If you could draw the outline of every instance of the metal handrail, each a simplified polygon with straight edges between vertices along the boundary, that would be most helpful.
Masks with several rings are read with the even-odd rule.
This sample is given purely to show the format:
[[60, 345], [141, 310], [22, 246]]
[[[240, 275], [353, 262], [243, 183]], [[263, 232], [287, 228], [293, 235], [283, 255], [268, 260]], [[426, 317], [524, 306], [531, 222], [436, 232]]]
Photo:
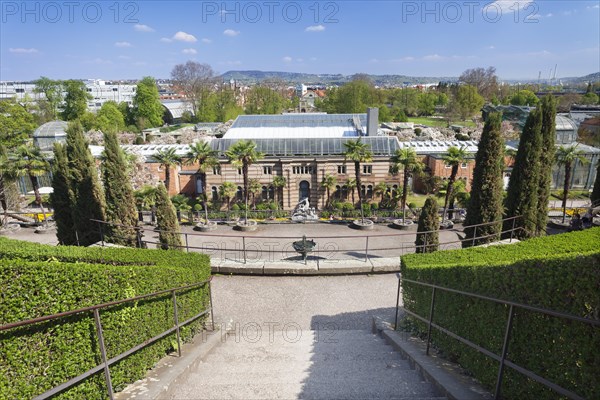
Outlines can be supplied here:
[[[519, 308], [555, 317], [589, 324], [596, 327], [600, 327], [600, 320], [587, 318], [534, 306], [477, 294], [401, 277], [398, 281], [397, 299], [394, 328], [398, 329], [398, 313], [399, 309], [427, 324], [428, 328], [426, 346], [426, 354], [429, 355], [432, 327], [440, 331], [483, 354], [499, 362], [497, 379], [494, 396], [495, 400], [500, 399], [500, 393], [504, 372], [504, 367], [507, 366], [564, 396], [576, 400], [584, 400], [581, 396], [552, 382], [537, 374], [506, 359], [515, 308]], [[444, 291], [509, 306], [509, 310], [503, 342], [502, 353], [498, 355], [433, 322], [436, 294], [437, 289]], [[400, 305], [400, 297], [402, 281], [426, 287], [432, 288], [429, 318], [425, 318], [411, 311]]]
[[[496, 221], [462, 227], [463, 229], [474, 228], [473, 235], [475, 236], [444, 243], [441, 245], [445, 246], [483, 239], [495, 236], [500, 236], [506, 233], [510, 233], [511, 243], [514, 236], [513, 233], [524, 228], [517, 226], [515, 222], [523, 216], [515, 216]], [[256, 249], [246, 248], [246, 235], [222, 234], [217, 234], [206, 232], [201, 233], [191, 232], [175, 232], [184, 236], [185, 244], [176, 247], [188, 251], [192, 250], [205, 251], [213, 251], [215, 247], [197, 246], [191, 246], [187, 237], [232, 238], [240, 239], [242, 242], [242, 247], [226, 248], [221, 248], [218, 250], [229, 252], [241, 253], [243, 256], [244, 265], [247, 261], [247, 252], [257, 252], [269, 254], [274, 253], [281, 253], [283, 250], [275, 249]], [[417, 232], [404, 232], [384, 234], [327, 236], [312, 236], [311, 239], [365, 239], [365, 254], [364, 261], [368, 263], [369, 252], [400, 249], [402, 254], [404, 250], [431, 247], [427, 244], [421, 245], [402, 246], [393, 248], [369, 248], [369, 238], [388, 237], [414, 236], [418, 234], [426, 234], [438, 232], [442, 230], [433, 230], [435, 231]], [[113, 226], [117, 226], [142, 232], [153, 232], [151, 233], [163, 232], [176, 233], [171, 231], [165, 231], [122, 225], [100, 220], [92, 219], [92, 222], [98, 223], [103, 247], [104, 245], [104, 225]], [[493, 225], [501, 225], [507, 221], [512, 221], [513, 228], [506, 230], [502, 230], [497, 233], [480, 236], [476, 236], [478, 227]], [[332, 249], [328, 248], [321, 250], [327, 253], [340, 253], [357, 249]], [[277, 239], [288, 240], [298, 240], [302, 236], [278, 236]], [[251, 239], [274, 239], [270, 236], [251, 235]], [[149, 240], [143, 240], [143, 243], [160, 246], [161, 243]], [[140, 247], [142, 243], [141, 235], [138, 235], [138, 240]], [[294, 253], [290, 248], [286, 253]]]
[[[61, 392], [103, 370], [105, 377], [109, 398], [114, 400], [114, 396], [109, 367], [145, 347], [175, 332], [177, 336], [177, 348], [179, 357], [181, 357], [181, 347], [180, 328], [189, 324], [204, 315], [210, 313], [212, 326], [214, 330], [214, 319], [211, 282], [212, 276], [207, 280], [187, 285], [155, 292], [130, 298], [100, 304], [55, 314], [11, 323], [0, 326], [0, 332], [23, 326], [27, 326], [86, 312], [93, 312], [102, 360], [101, 364], [35, 397], [34, 399], [47, 399]], [[174, 313], [174, 326], [167, 330], [141, 343], [110, 359], [107, 358], [102, 327], [99, 310], [117, 305], [163, 295], [171, 292], [173, 301]], [[176, 292], [196, 287], [208, 285], [209, 291], [209, 307], [183, 322], [179, 323]]]

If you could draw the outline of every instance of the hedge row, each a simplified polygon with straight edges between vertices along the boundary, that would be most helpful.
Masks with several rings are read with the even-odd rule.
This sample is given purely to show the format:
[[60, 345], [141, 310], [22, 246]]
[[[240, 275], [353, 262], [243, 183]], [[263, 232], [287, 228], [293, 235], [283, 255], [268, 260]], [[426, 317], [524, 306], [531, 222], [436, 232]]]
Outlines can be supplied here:
[[[210, 276], [209, 257], [200, 254], [138, 249], [54, 247], [0, 238], [0, 324], [4, 324], [137, 296], [206, 280]], [[100, 364], [101, 360], [92, 311], [56, 320], [0, 332], [0, 399], [32, 398]], [[171, 294], [113, 307], [100, 311], [108, 357], [113, 357], [172, 327], [173, 323], [173, 306]], [[114, 390], [122, 390], [127, 384], [143, 377], [146, 371], [177, 345], [173, 334], [110, 367]], [[209, 306], [208, 286], [177, 292], [179, 320], [184, 321]], [[62, 399], [104, 399], [108, 396], [103, 374], [99, 373], [58, 396]], [[183, 340], [188, 340], [202, 327], [202, 319], [182, 330]]]
[[[596, 320], [600, 318], [600, 227], [589, 230], [529, 240], [513, 245], [440, 252], [420, 256], [410, 255], [402, 257], [402, 276], [406, 278], [571, 314]], [[516, 308], [508, 353], [509, 360], [570, 390], [585, 398], [600, 398], [600, 384], [596, 376], [600, 370], [600, 329], [587, 324], [565, 320]], [[497, 354], [501, 353], [509, 307], [499, 304], [437, 290], [434, 322]], [[434, 329], [432, 337], [433, 344], [449, 358], [469, 370], [485, 385], [493, 390], [497, 377], [498, 363]], [[557, 394], [507, 367], [502, 388], [503, 398], [536, 399], [559, 399]], [[403, 295], [404, 307], [424, 317], [428, 317], [432, 290], [403, 281]], [[423, 336], [427, 328], [420, 322], [410, 321], [411, 325]]]

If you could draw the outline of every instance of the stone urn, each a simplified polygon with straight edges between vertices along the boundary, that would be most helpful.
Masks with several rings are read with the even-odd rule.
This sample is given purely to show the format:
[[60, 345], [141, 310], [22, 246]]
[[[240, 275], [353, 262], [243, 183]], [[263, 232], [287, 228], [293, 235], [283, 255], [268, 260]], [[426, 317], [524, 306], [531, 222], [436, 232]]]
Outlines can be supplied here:
[[392, 223], [391, 227], [395, 229], [404, 230], [408, 230], [414, 226], [416, 226], [416, 224], [411, 220], [407, 220], [403, 221], [402, 219], [397, 219], [392, 222]]
[[207, 232], [216, 230], [218, 224], [214, 221], [201, 221], [196, 224], [195, 225], [193, 229], [195, 231], [203, 232]]
[[353, 221], [351, 225], [353, 228], [361, 230], [372, 230], [374, 226], [374, 222], [370, 220], [365, 218], [366, 219], [358, 219]]
[[234, 228], [235, 229], [244, 232], [256, 231], [258, 226], [256, 221], [254, 220], [245, 220], [245, 219], [237, 222]]

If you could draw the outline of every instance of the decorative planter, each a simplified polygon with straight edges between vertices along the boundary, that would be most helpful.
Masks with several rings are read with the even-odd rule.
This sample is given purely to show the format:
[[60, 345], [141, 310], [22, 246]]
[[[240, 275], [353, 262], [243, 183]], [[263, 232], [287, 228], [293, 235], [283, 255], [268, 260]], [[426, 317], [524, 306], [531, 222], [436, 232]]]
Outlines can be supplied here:
[[374, 226], [374, 222], [370, 220], [365, 218], [366, 219], [362, 219], [354, 220], [351, 225], [353, 227], [356, 229], [363, 230], [372, 230]]
[[16, 223], [8, 223], [0, 228], [0, 235], [6, 235], [17, 232], [21, 229], [20, 225]]
[[241, 221], [238, 221], [235, 226], [234, 229], [238, 230], [243, 232], [256, 231], [257, 227], [257, 222], [253, 220], [245, 220]]
[[38, 226], [34, 231], [34, 233], [39, 234], [43, 234], [48, 233], [53, 230], [52, 229], [51, 227], [42, 226]]
[[217, 223], [214, 221], [208, 221], [208, 223], [202, 222], [197, 223], [194, 227], [193, 229], [194, 231], [207, 232], [215, 230], [217, 227]]
[[412, 227], [417, 225], [411, 220], [405, 220], [403, 223], [402, 219], [397, 219], [392, 222], [391, 228], [392, 227], [401, 230], [408, 230]]

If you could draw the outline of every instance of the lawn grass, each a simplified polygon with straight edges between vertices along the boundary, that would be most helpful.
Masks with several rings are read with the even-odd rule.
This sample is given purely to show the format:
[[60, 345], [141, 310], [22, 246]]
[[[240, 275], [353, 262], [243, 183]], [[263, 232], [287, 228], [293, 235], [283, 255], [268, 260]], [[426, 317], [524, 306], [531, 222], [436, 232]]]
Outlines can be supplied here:
[[[409, 117], [407, 121], [411, 122], [432, 127], [444, 128], [447, 127], [447, 121], [441, 118], [427, 117]], [[451, 125], [458, 125], [465, 126], [471, 128], [475, 128], [475, 122], [468, 120], [463, 121], [452, 121]]]

